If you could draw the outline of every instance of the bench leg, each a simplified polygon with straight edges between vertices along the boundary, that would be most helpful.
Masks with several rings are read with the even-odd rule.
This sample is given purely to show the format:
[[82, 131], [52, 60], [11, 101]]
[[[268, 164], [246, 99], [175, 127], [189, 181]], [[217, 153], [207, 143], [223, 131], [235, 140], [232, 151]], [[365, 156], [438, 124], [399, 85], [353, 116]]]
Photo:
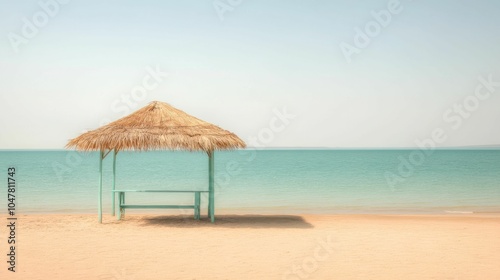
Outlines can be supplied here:
[[195, 193], [194, 216], [195, 220], [199, 220], [200, 218], [200, 200], [201, 202], [200, 196], [200, 192], [195, 192]]
[[125, 214], [125, 209], [121, 206], [125, 204], [125, 193], [123, 192], [119, 192], [119, 209], [118, 213], [117, 220], [121, 220], [122, 216], [126, 215]]
[[117, 193], [118, 197], [118, 207], [117, 220], [121, 220], [121, 211], [122, 213], [121, 209], [122, 211], [121, 193], [119, 193], [121, 192]]
[[[123, 192], [122, 195], [122, 205], [126, 204], [125, 203], [125, 192]], [[122, 216], [125, 217], [125, 208], [122, 208]]]

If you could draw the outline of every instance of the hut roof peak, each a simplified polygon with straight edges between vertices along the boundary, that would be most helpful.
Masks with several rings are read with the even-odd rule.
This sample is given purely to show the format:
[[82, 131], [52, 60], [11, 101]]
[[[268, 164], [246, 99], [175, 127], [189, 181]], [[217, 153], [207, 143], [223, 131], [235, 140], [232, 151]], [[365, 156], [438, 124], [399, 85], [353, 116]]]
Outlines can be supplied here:
[[246, 146], [244, 142], [234, 134], [217, 126], [201, 120], [178, 109], [165, 102], [153, 101], [144, 107], [124, 117], [99, 128], [85, 133], [69, 141], [66, 147], [73, 147], [79, 150], [89, 151], [94, 150], [158, 150], [162, 149], [177, 150], [202, 151], [208, 152], [219, 150], [242, 148]]

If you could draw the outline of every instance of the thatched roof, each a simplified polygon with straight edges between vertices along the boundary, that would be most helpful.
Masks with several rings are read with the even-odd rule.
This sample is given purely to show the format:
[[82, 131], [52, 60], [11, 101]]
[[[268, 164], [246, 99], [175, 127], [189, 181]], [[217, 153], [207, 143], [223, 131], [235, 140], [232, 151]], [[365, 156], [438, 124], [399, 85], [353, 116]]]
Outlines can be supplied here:
[[69, 141], [66, 147], [84, 151], [103, 150], [138, 150], [142, 151], [149, 150], [160, 150], [164, 149], [173, 150], [206, 151], [223, 150], [230, 149], [243, 148], [247, 145], [234, 134], [219, 127], [196, 118], [166, 103], [155, 101], [125, 117], [94, 130], [84, 133], [76, 138]]

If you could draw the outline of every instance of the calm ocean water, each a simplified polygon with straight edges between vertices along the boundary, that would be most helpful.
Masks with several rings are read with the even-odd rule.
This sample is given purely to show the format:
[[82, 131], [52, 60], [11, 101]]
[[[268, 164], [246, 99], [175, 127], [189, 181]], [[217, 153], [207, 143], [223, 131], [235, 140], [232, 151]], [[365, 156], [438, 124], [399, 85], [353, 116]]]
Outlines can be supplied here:
[[[478, 150], [436, 150], [432, 155], [422, 155], [419, 151], [403, 150], [249, 150], [216, 153], [216, 213], [274, 213], [278, 214], [321, 213], [470, 213], [500, 212], [500, 149], [482, 149]], [[1, 180], [4, 184], [0, 192], [0, 209], [6, 210], [7, 167], [16, 166], [18, 213], [96, 213], [98, 184], [98, 154], [69, 151], [0, 151]], [[117, 157], [117, 189], [134, 189], [207, 190], [208, 160], [206, 154], [183, 152], [120, 152]], [[137, 193], [128, 195], [127, 202], [140, 203], [192, 203], [192, 194], [151, 194]], [[104, 204], [105, 214], [110, 212], [112, 161], [112, 155], [104, 160]], [[178, 214], [182, 210], [155, 210], [156, 212]], [[202, 200], [205, 215], [206, 198]], [[141, 210], [129, 210], [135, 213]]]

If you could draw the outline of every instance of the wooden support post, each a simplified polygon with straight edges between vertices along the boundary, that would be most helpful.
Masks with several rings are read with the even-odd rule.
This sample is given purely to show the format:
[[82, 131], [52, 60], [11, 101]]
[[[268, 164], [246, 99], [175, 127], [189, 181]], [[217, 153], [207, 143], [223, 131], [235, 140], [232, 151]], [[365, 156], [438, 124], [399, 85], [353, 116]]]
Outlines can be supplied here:
[[[115, 149], [113, 152], [113, 174], [112, 185], [112, 189], [114, 192], [116, 184], [116, 155], [117, 153]], [[116, 195], [113, 191], [112, 193], [112, 216], [115, 216], [115, 195]]]
[[103, 151], [101, 150], [99, 154], [99, 184], [98, 203], [98, 219], [99, 223], [102, 223], [102, 167], [103, 155]]
[[208, 212], [211, 222], [214, 223], [215, 221], [215, 213], [214, 208], [215, 210], [214, 199], [214, 151], [210, 151], [208, 154], [209, 158], [209, 207]]

